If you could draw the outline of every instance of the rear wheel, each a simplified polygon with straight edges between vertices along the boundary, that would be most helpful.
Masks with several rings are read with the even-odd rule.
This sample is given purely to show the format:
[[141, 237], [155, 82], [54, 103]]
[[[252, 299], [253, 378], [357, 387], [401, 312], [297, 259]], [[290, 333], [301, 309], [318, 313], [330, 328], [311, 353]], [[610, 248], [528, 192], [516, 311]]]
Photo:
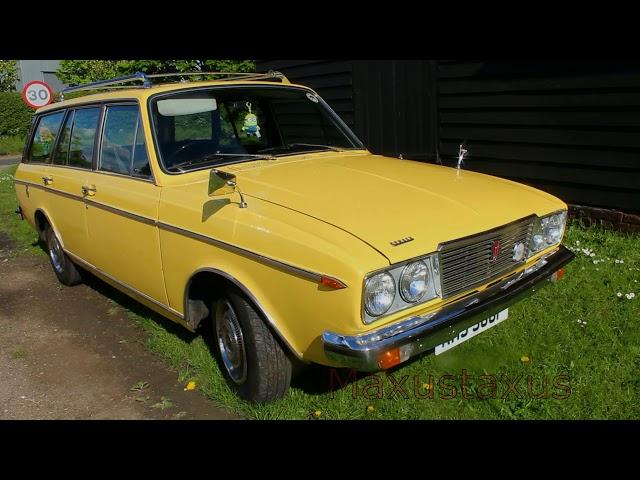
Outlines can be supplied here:
[[64, 251], [56, 235], [51, 227], [48, 224], [45, 228], [45, 238], [49, 256], [54, 272], [61, 283], [68, 286], [72, 286], [80, 283], [82, 279], [78, 270], [75, 265]]
[[214, 317], [213, 322], [214, 344], [224, 374], [232, 388], [242, 399], [258, 403], [266, 403], [284, 396], [290, 386], [292, 365], [285, 351], [253, 307], [244, 296], [234, 289], [230, 289], [213, 306]]

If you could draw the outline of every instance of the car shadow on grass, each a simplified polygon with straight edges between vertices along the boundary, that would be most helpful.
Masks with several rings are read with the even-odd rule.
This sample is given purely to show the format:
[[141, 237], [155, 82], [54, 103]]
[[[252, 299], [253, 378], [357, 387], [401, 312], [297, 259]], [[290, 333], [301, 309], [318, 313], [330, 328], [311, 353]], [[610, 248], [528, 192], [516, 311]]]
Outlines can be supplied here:
[[189, 331], [183, 327], [161, 315], [124, 293], [109, 284], [93, 274], [83, 269], [82, 274], [83, 283], [94, 291], [116, 303], [122, 308], [140, 317], [151, 319], [169, 333], [175, 335], [181, 340], [187, 343], [191, 343], [199, 335]]

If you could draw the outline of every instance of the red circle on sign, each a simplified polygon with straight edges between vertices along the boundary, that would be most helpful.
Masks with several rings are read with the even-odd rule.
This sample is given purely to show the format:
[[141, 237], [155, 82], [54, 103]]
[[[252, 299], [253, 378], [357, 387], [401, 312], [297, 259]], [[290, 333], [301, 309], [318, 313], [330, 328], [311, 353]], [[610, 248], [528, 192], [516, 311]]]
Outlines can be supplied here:
[[[36, 109], [49, 104], [53, 101], [53, 93], [52, 89], [46, 82], [35, 80], [36, 81], [31, 81], [24, 85], [21, 94], [24, 102], [30, 107]], [[30, 86], [35, 84], [40, 85], [47, 89], [49, 94], [49, 98], [46, 104], [42, 105], [36, 105], [32, 104], [26, 96], [26, 93]]]

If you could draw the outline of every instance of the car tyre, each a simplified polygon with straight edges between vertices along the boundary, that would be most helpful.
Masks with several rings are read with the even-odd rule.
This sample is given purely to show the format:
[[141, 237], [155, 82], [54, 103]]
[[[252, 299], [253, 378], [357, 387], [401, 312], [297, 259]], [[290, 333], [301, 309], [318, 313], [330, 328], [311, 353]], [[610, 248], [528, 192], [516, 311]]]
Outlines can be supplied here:
[[68, 286], [72, 286], [81, 283], [82, 279], [79, 270], [64, 251], [56, 235], [51, 227], [47, 225], [45, 232], [45, 237], [49, 258], [54, 272], [61, 283]]
[[249, 301], [237, 290], [231, 288], [213, 304], [213, 328], [214, 348], [224, 375], [231, 387], [242, 399], [257, 403], [268, 403], [284, 396], [290, 386], [292, 369], [291, 361], [276, 338]]

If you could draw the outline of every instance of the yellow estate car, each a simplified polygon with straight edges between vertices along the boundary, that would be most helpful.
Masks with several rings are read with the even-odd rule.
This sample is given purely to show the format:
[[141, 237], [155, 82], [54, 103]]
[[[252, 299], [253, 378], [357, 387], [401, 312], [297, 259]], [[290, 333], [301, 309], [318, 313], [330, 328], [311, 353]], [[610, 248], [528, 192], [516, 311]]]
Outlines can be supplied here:
[[37, 110], [22, 161], [14, 177], [20, 213], [37, 231], [47, 247], [54, 272], [64, 285], [78, 284], [86, 269], [187, 329], [211, 328], [216, 357], [231, 386], [244, 399], [263, 403], [280, 397], [288, 391], [293, 365], [302, 362], [372, 371], [391, 368], [425, 351], [439, 354], [507, 318], [509, 304], [561, 275], [574, 254], [562, 246], [568, 205], [553, 196], [522, 184], [465, 170], [371, 154], [349, 128], [312, 89], [291, 83], [277, 71], [190, 82], [154, 83], [157, 76], [141, 74], [66, 89], [103, 91], [48, 105]]

